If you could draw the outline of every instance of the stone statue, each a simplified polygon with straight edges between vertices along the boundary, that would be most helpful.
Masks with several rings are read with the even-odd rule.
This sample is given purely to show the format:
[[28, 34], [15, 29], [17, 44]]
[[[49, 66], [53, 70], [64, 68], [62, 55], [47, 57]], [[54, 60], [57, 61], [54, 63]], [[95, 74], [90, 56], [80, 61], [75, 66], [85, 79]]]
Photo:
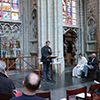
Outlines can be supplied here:
[[96, 24], [94, 20], [92, 19], [91, 19], [88, 24], [88, 40], [91, 41], [96, 40]]
[[37, 5], [36, 0], [33, 0], [32, 13], [32, 24], [33, 30], [32, 28], [33, 32], [33, 37], [37, 38]]

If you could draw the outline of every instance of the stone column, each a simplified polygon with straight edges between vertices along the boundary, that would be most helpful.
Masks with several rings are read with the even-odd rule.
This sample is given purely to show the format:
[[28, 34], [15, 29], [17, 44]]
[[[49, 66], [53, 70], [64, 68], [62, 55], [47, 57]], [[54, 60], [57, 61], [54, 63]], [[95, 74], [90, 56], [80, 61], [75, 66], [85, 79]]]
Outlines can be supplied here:
[[[62, 0], [58, 0], [60, 1], [57, 0], [57, 9], [58, 9], [57, 12], [58, 12], [57, 15], [58, 15], [57, 20], [58, 21], [57, 28], [57, 35], [58, 35], [57, 39], [57, 43], [58, 47], [57, 45], [58, 49], [57, 47], [58, 51], [57, 50], [58, 53], [58, 61], [61, 62], [61, 67], [62, 65], [61, 72], [63, 72], [65, 68], [64, 63], [63, 50], [63, 28], [62, 15]], [[56, 9], [55, 8], [55, 10], [56, 10]]]
[[29, 44], [28, 35], [28, 15], [27, 8], [28, 10], [27, 4], [27, 0], [23, 0], [23, 6], [22, 4], [23, 8], [23, 12], [24, 10], [22, 19], [23, 27], [23, 56], [28, 56], [29, 55], [28, 52], [28, 42]]
[[82, 54], [84, 54], [84, 33], [83, 24], [84, 26], [83, 19], [84, 21], [83, 16], [83, 2], [84, 1], [80, 0], [80, 27], [81, 31], [80, 29], [81, 37], [81, 42], [82, 40], [81, 44], [81, 48], [82, 52], [81, 50]]
[[53, 3], [53, 9], [54, 7], [53, 12], [53, 21], [54, 23], [53, 27], [54, 25], [53, 30], [53, 34], [54, 32], [53, 39], [53, 43], [54, 41], [53, 47], [54, 51], [54, 55], [57, 56], [57, 52], [58, 48], [56, 47], [58, 47], [58, 43], [57, 42], [59, 41], [57, 41], [59, 37], [57, 36], [59, 35], [58, 30], [58, 11], [57, 6], [58, 8], [58, 2], [57, 1], [59, 0], [54, 0]]
[[81, 42], [79, 48], [80, 46], [80, 53], [84, 54], [84, 33], [83, 24], [84, 26], [83, 19], [84, 21], [83, 16], [83, 1], [81, 0], [79, 0], [79, 21], [80, 31], [79, 35], [80, 34], [79, 36], [80, 40], [79, 41]]
[[21, 25], [20, 30], [22, 36], [21, 37], [21, 41], [20, 39], [21, 43], [21, 56], [25, 55], [24, 54], [24, 45], [23, 40], [24, 42], [23, 37], [23, 29], [24, 31], [23, 24], [23, 7], [24, 1], [22, 0], [18, 2], [21, 4], [19, 4], [20, 6], [20, 20], [22, 21]]
[[[87, 11], [86, 4], [86, 0], [84, 0], [84, 33], [85, 35], [87, 32], [87, 16], [86, 15]], [[84, 46], [85, 46], [84, 49], [84, 53], [86, 57], [86, 48], [87, 50], [86, 45], [86, 38], [84, 34]]]
[[99, 42], [98, 40], [99, 48], [99, 56], [98, 54], [100, 60], [100, 0], [99, 1], [99, 30], [98, 35], [99, 33], [98, 37], [99, 35]]
[[40, 19], [41, 13], [41, 0], [37, 0], [37, 16], [38, 16], [37, 20], [37, 24], [38, 30], [37, 28], [38, 34], [38, 64], [40, 62], [41, 54], [41, 43], [42, 45], [41, 37], [42, 33], [41, 32], [41, 17]]
[[51, 26], [50, 28], [51, 16], [52, 18], [51, 13], [51, 1], [50, 0], [46, 0], [47, 2], [46, 1], [47, 6], [46, 10], [47, 9], [46, 15], [47, 13], [47, 40], [50, 40], [50, 30]]

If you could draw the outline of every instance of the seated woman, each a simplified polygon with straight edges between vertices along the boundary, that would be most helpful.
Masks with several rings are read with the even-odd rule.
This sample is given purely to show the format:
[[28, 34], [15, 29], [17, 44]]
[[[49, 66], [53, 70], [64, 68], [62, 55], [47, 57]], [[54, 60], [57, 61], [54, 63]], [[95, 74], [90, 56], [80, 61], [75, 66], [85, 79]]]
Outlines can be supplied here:
[[85, 64], [87, 64], [87, 59], [85, 57], [84, 58], [80, 52], [79, 57], [78, 64], [73, 68], [72, 72], [72, 76], [74, 76], [78, 78], [82, 78], [80, 76], [81, 74], [82, 69], [83, 70]]

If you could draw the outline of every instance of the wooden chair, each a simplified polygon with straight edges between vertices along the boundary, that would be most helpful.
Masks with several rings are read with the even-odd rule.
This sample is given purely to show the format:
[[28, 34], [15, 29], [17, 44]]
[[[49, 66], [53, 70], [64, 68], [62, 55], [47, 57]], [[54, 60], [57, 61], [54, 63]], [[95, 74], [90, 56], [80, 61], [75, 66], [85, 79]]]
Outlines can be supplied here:
[[100, 84], [92, 84], [90, 88], [91, 88], [90, 93], [91, 93], [91, 97], [86, 99], [91, 100], [100, 100], [100, 95], [99, 95], [95, 93], [94, 92], [95, 89], [99, 89], [100, 88]]
[[75, 99], [72, 97], [69, 96], [74, 95], [81, 93], [85, 93], [85, 98], [80, 98], [86, 100], [87, 100], [87, 87], [85, 86], [83, 87], [78, 89], [70, 90], [66, 90], [67, 100], [74, 100], [78, 100], [78, 97], [75, 98], [77, 99]]
[[36, 93], [37, 96], [43, 98], [49, 98], [49, 100], [51, 100], [51, 92], [49, 91], [45, 91], [47, 92], [42, 92]]
[[0, 94], [0, 100], [10, 100], [12, 97], [12, 93], [7, 93], [3, 94]]

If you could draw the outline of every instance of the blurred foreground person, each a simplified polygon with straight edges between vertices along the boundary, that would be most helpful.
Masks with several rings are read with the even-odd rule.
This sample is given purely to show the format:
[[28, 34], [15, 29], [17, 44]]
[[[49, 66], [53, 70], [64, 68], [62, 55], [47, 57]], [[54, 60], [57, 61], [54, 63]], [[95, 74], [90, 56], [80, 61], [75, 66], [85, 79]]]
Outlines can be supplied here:
[[41, 87], [40, 83], [41, 81], [40, 77], [36, 74], [35, 73], [31, 73], [27, 75], [22, 83], [24, 88], [24, 92], [21, 96], [17, 97], [13, 97], [13, 98], [9, 100], [45, 100], [45, 99], [37, 97], [36, 94], [36, 90], [40, 89]]
[[6, 67], [6, 63], [4, 61], [0, 60], [0, 94], [7, 93], [16, 93], [17, 91], [16, 89], [15, 91], [15, 86], [12, 80], [9, 78], [5, 69]]

